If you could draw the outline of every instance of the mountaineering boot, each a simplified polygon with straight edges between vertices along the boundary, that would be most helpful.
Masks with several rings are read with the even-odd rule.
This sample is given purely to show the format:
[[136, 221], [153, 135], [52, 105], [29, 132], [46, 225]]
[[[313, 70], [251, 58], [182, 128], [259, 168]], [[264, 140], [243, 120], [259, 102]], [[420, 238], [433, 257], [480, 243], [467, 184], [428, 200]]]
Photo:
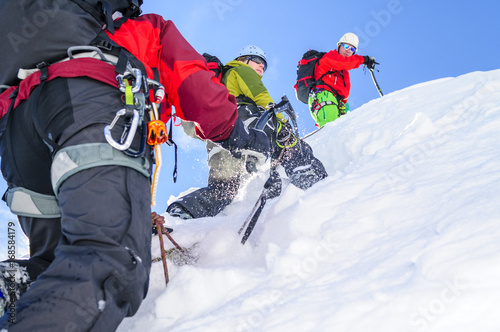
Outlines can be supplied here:
[[303, 167], [299, 167], [294, 170], [293, 174], [290, 175], [290, 180], [292, 184], [301, 189], [305, 190], [313, 185], [327, 176], [326, 172], [319, 172], [311, 165]]
[[301, 140], [298, 140], [296, 145], [290, 148], [285, 152], [285, 156], [281, 164], [284, 168], [287, 175], [293, 185], [303, 190], [307, 189], [319, 181], [327, 177], [328, 175], [321, 161], [314, 156], [312, 149], [307, 143]]
[[12, 308], [14, 310], [16, 303], [23, 294], [29, 289], [32, 281], [27, 271], [27, 268], [22, 266], [15, 262], [4, 261], [0, 263], [0, 317]]
[[177, 203], [173, 203], [168, 207], [166, 212], [170, 214], [170, 215], [174, 217], [178, 217], [185, 220], [190, 219], [194, 218], [193, 217], [181, 204]]

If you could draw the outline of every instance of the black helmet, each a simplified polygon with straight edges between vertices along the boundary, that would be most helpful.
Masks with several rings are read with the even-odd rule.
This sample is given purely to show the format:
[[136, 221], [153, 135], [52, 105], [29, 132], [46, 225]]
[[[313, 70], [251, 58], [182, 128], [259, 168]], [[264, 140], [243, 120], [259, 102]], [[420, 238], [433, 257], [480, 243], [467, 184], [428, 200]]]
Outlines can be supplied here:
[[142, 11], [141, 11], [140, 7], [143, 3], [143, 0], [111, 0], [101, 1], [91, 0], [91, 2], [101, 3], [104, 10], [107, 14], [112, 15], [116, 11], [121, 12], [123, 16], [127, 17], [134, 18], [140, 15]]
[[127, 17], [136, 17], [140, 15], [142, 11], [139, 7], [143, 4], [143, 0], [128, 0], [129, 4], [128, 8], [124, 10], [126, 11], [121, 13]]

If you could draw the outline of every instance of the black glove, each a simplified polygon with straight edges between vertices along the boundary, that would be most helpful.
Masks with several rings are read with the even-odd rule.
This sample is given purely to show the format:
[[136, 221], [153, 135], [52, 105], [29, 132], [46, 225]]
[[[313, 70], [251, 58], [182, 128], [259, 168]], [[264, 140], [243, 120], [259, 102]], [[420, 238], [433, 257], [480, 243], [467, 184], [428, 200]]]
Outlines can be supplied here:
[[278, 123], [278, 129], [276, 137], [276, 141], [277, 145], [281, 148], [294, 146], [297, 142], [297, 139], [293, 132], [293, 130], [289, 122], [285, 122], [287, 123]]
[[271, 199], [277, 197], [281, 194], [282, 186], [282, 181], [278, 172], [275, 169], [271, 171], [270, 176], [264, 185], [265, 191], [265, 195], [267, 199]]
[[375, 65], [377, 65], [380, 63], [376, 62], [376, 61], [374, 57], [368, 56], [363, 56], [364, 60], [364, 65], [366, 65], [368, 69], [372, 69], [371, 70], [375, 69]]
[[223, 148], [227, 150], [236, 158], [241, 158], [244, 156], [249, 156], [256, 157], [257, 164], [263, 164], [268, 158], [270, 151], [270, 144], [267, 135], [262, 131], [250, 128], [245, 128], [242, 121], [238, 118], [236, 122], [233, 131], [227, 139], [214, 143], [220, 144]]

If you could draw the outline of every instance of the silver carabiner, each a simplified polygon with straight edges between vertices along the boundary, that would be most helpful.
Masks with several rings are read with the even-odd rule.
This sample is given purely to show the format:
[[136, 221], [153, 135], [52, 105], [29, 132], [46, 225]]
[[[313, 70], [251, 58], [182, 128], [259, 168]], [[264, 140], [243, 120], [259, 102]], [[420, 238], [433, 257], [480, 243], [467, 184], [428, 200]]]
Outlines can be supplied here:
[[163, 100], [165, 96], [165, 89], [163, 85], [159, 82], [158, 81], [147, 78], [147, 81], [148, 85], [157, 86], [157, 90], [155, 94], [155, 102], [157, 103], [161, 103]]
[[143, 76], [141, 71], [140, 70], [140, 69], [135, 68], [131, 68], [126, 70], [124, 74], [119, 74], [115, 77], [118, 82], [119, 88], [122, 93], [125, 93], [125, 84], [124, 80], [125, 78], [126, 80], [127, 76], [132, 76], [134, 77], [132, 89], [132, 93], [136, 93], [140, 92], [142, 85]]
[[137, 93], [141, 90], [142, 84], [142, 80], [143, 76], [141, 70], [137, 68], [134, 68], [133, 71], [133, 75], [135, 78], [135, 80], [132, 89], [132, 93]]
[[127, 134], [124, 144], [121, 144], [114, 140], [111, 134], [111, 131], [120, 117], [126, 114], [126, 109], [122, 109], [117, 112], [115, 117], [111, 123], [104, 128], [104, 134], [107, 142], [114, 148], [118, 150], [123, 151], [129, 149], [131, 145], [135, 135], [138, 126], [139, 120], [139, 112], [134, 109], [133, 112], [133, 116], [132, 121], [130, 126], [130, 130]]

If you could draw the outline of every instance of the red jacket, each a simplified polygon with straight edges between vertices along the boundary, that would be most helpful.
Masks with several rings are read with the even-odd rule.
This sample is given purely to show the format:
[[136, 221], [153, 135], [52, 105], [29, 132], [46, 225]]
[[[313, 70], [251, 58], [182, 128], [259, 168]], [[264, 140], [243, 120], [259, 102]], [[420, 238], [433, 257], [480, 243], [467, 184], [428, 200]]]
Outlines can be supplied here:
[[[350, 93], [350, 81], [349, 70], [357, 68], [364, 63], [364, 57], [357, 55], [353, 55], [349, 57], [344, 57], [339, 54], [336, 49], [325, 54], [319, 61], [315, 71], [316, 80], [322, 77], [321, 82], [316, 87], [322, 90], [327, 90], [331, 91], [334, 90], [343, 98], [343, 102], [346, 103]], [[332, 71], [334, 72], [322, 76], [326, 73]]]
[[[200, 138], [218, 141], [229, 137], [238, 116], [235, 97], [229, 95], [227, 89], [214, 78], [214, 74], [208, 70], [204, 59], [183, 37], [171, 21], [165, 21], [161, 16], [153, 14], [146, 14], [134, 19], [128, 19], [116, 30], [114, 35], [108, 34], [110, 38], [125, 48], [147, 66], [149, 78], [153, 78], [151, 67], [159, 70], [161, 84], [165, 87], [166, 97], [169, 104], [175, 106], [176, 114], [182, 119], [197, 123], [197, 134]], [[166, 118], [162, 117], [165, 121], [170, 115], [169, 111]]]

